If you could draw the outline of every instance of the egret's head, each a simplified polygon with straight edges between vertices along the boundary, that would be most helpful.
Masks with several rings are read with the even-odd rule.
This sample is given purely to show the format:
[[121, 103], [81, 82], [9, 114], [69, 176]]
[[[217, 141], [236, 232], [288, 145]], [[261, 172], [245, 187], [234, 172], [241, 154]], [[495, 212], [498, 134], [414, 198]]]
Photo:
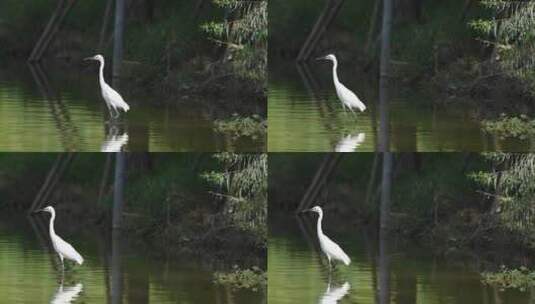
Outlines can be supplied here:
[[84, 60], [93, 60], [102, 62], [104, 59], [104, 57], [102, 55], [98, 54], [97, 55], [90, 57], [84, 58]]
[[52, 206], [48, 206], [44, 208], [39, 211], [45, 212], [52, 213], [54, 212], [54, 208]]
[[312, 208], [307, 210], [311, 212], [322, 213], [322, 210], [320, 206], [315, 206]]
[[333, 54], [328, 54], [330, 55], [325, 55], [327, 56], [317, 58], [317, 60], [329, 60], [334, 62], [335, 60], [336, 62], [336, 56]]

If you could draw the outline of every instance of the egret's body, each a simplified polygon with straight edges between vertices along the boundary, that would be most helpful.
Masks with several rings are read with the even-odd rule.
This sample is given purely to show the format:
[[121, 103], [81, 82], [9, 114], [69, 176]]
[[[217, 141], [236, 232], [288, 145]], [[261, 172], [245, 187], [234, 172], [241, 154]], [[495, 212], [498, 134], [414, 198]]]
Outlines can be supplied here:
[[126, 112], [130, 109], [129, 105], [125, 102], [121, 95], [105, 82], [104, 77], [104, 67], [105, 63], [103, 55], [94, 55], [96, 56], [86, 58], [83, 60], [94, 60], [100, 62], [99, 73], [99, 81], [101, 89], [101, 93], [103, 98], [105, 102], [111, 117], [116, 119], [119, 115], [119, 110]]
[[60, 259], [62, 266], [62, 270], [64, 270], [64, 259], [70, 260], [75, 262], [79, 265], [82, 265], [84, 261], [83, 257], [68, 243], [65, 241], [55, 233], [54, 224], [55, 219], [56, 215], [54, 207], [49, 206], [39, 211], [47, 212], [51, 214], [49, 225], [49, 232], [53, 247]]
[[337, 72], [338, 62], [336, 56], [332, 54], [330, 54], [324, 57], [318, 58], [319, 59], [333, 61], [333, 80], [337, 95], [341, 102], [344, 109], [347, 107], [350, 111], [354, 112], [354, 109], [357, 109], [362, 112], [366, 110], [365, 104], [357, 97], [355, 93], [354, 93], [342, 84], [339, 80]]
[[331, 267], [332, 260], [337, 261], [342, 261], [347, 267], [351, 261], [347, 254], [342, 250], [340, 246], [333, 241], [323, 233], [322, 228], [323, 211], [320, 206], [316, 206], [306, 211], [318, 213], [317, 228], [317, 232], [319, 244], [322, 251], [326, 256], [328, 260], [330, 269]]

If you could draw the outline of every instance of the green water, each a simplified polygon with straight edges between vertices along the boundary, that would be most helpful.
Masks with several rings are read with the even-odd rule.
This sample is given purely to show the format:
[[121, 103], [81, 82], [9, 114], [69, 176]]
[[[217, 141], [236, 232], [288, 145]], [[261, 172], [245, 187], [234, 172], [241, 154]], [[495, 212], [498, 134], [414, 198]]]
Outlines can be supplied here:
[[504, 291], [481, 284], [479, 273], [485, 264], [478, 258], [449, 258], [439, 257], [430, 250], [414, 244], [409, 245], [394, 239], [381, 242], [358, 227], [350, 228], [340, 228], [336, 219], [332, 216], [324, 218], [324, 233], [341, 245], [352, 260], [351, 266], [338, 265], [333, 274], [329, 274], [326, 262], [315, 249], [317, 242], [314, 227], [315, 222], [308, 217], [304, 223], [312, 233], [308, 236], [300, 230], [296, 218], [272, 220], [270, 224], [270, 232], [268, 247], [268, 302], [277, 304], [292, 303], [357, 303], [362, 304], [373, 303], [412, 304], [416, 303], [429, 304], [462, 304], [467, 303], [498, 304], [535, 303], [535, 290], [523, 292], [515, 291]]
[[[166, 105], [150, 96], [137, 96], [128, 86], [129, 79], [124, 80], [119, 90], [132, 109], [127, 114], [123, 114], [118, 122], [110, 124], [107, 109], [100, 95], [96, 70], [82, 66], [75, 68], [69, 68], [54, 66], [29, 66], [22, 62], [0, 67], [0, 151], [118, 151], [146, 151], [157, 152], [180, 151], [260, 151], [265, 149], [265, 139], [252, 140], [248, 139], [233, 140], [231, 136], [215, 132], [212, 111], [200, 105], [211, 101], [191, 101], [191, 95], [186, 102], [177, 101], [178, 105]], [[144, 91], [138, 87], [135, 92]]]
[[66, 271], [62, 285], [60, 273], [56, 268], [55, 255], [48, 250], [46, 235], [46, 224], [39, 220], [30, 221], [23, 217], [0, 221], [0, 303], [181, 303], [265, 303], [265, 295], [260, 292], [238, 291], [212, 284], [212, 272], [218, 270], [216, 263], [188, 257], [180, 258], [166, 258], [147, 251], [143, 251], [129, 245], [125, 239], [108, 237], [100, 232], [64, 224], [56, 224], [56, 231], [74, 246], [85, 258], [84, 264]]
[[[367, 111], [353, 115], [344, 111], [333, 87], [330, 63], [312, 61], [308, 66], [298, 66], [294, 63], [271, 60], [270, 68], [268, 115], [269, 119], [268, 133], [269, 151], [277, 152], [288, 151], [326, 152], [373, 151], [378, 151], [380, 118], [379, 107], [379, 89], [376, 72], [364, 72], [351, 65], [340, 63], [339, 72], [340, 80], [358, 96], [368, 107]], [[420, 88], [398, 82], [394, 81], [387, 94], [389, 119], [388, 118], [389, 150], [409, 152], [466, 151], [530, 151], [534, 149], [533, 138], [525, 140], [505, 139], [484, 133], [477, 118], [477, 109], [470, 106], [471, 101], [435, 96], [432, 88]]]

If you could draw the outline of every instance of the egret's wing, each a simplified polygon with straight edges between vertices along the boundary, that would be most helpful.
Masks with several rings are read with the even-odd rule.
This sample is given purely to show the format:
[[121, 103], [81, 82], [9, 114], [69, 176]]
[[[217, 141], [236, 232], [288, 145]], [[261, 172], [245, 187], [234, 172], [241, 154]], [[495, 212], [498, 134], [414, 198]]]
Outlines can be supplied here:
[[350, 90], [341, 83], [338, 83], [337, 90], [338, 97], [349, 106], [358, 108], [361, 111], [365, 111], [366, 107], [362, 101], [357, 97], [355, 93]]
[[84, 260], [82, 256], [68, 243], [56, 235], [53, 241], [55, 244], [56, 250], [64, 256], [64, 258], [74, 261], [80, 265], [82, 265], [82, 264]]
[[324, 236], [323, 242], [325, 247], [323, 249], [331, 255], [332, 257], [341, 261], [346, 265], [349, 265], [351, 261], [347, 254], [342, 250], [340, 246], [331, 240], [331, 239], [324, 235], [323, 238]]
[[126, 112], [130, 109], [129, 105], [126, 103], [120, 94], [108, 85], [108, 86], [104, 87], [102, 91], [104, 97], [108, 102], [109, 104], [115, 108], [119, 108], [124, 110]]

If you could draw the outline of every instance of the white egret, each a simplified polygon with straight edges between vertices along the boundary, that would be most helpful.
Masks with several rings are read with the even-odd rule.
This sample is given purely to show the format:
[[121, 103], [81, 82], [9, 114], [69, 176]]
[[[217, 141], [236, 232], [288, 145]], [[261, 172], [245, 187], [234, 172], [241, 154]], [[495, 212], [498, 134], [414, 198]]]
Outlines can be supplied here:
[[49, 206], [37, 211], [46, 212], [51, 214], [49, 225], [49, 232], [53, 247], [60, 259], [62, 267], [62, 271], [64, 271], [64, 259], [75, 261], [78, 265], [82, 265], [84, 261], [83, 257], [68, 243], [58, 236], [55, 232], [54, 227], [54, 223], [56, 215], [55, 210], [52, 206]]
[[331, 260], [337, 260], [343, 262], [347, 267], [351, 261], [347, 254], [342, 250], [340, 246], [333, 241], [323, 233], [322, 228], [323, 211], [320, 206], [316, 206], [312, 208], [304, 211], [306, 211], [318, 213], [319, 216], [317, 222], [317, 233], [320, 246], [321, 249], [326, 256], [328, 260], [329, 264], [329, 268], [331, 269]]
[[94, 60], [100, 62], [99, 75], [99, 80], [101, 91], [102, 96], [105, 101], [107, 107], [111, 117], [116, 119], [119, 115], [119, 110], [126, 112], [130, 109], [129, 105], [126, 103], [119, 93], [112, 88], [105, 82], [103, 73], [105, 64], [103, 55], [98, 54], [94, 56], [83, 59], [86, 60]]
[[317, 58], [317, 60], [328, 60], [333, 62], [333, 78], [336, 91], [338, 97], [342, 103], [343, 108], [348, 107], [353, 113], [355, 108], [362, 112], [366, 110], [366, 107], [362, 101], [351, 91], [342, 84], [339, 80], [337, 72], [338, 62], [336, 57], [333, 53], [323, 57]]

